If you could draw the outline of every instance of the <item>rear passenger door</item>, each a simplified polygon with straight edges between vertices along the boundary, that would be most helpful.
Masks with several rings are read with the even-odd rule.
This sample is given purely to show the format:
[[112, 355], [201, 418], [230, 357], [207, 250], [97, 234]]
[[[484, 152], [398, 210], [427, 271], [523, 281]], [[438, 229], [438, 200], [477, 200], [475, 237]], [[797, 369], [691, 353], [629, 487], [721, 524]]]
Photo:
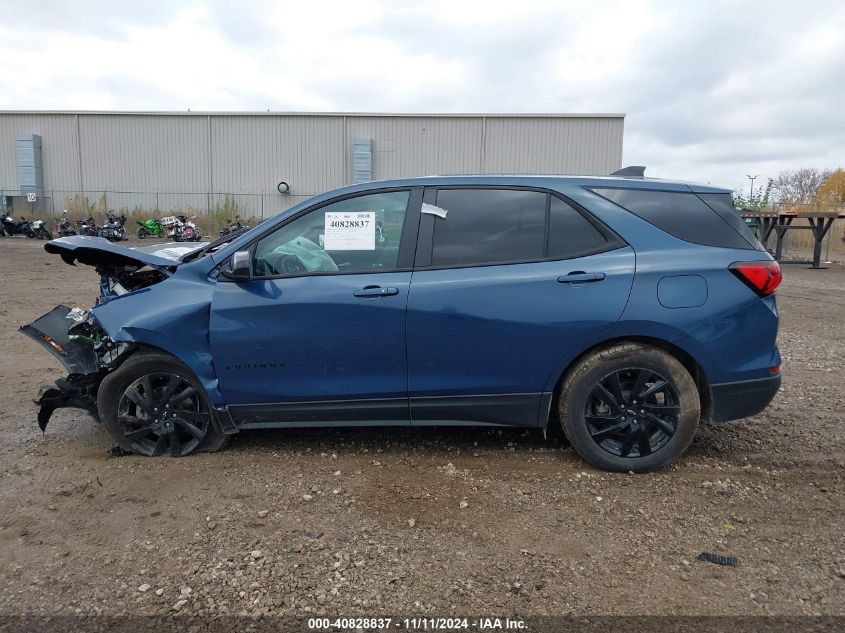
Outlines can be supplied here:
[[541, 190], [509, 188], [462, 188], [426, 189], [416, 259], [408, 301], [407, 326], [408, 381], [412, 423], [422, 425], [446, 423], [484, 423], [535, 426], [551, 400], [546, 384], [568, 350], [611, 326], [622, 315], [634, 274], [634, 251], [602, 224], [563, 198]]

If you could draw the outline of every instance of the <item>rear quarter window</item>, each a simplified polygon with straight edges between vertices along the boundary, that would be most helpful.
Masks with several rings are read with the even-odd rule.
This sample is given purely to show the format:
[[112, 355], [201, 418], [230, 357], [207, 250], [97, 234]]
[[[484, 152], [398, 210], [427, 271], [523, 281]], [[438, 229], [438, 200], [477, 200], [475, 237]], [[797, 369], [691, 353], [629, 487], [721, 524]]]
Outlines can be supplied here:
[[753, 232], [741, 217], [738, 209], [734, 206], [731, 194], [726, 193], [722, 194], [697, 194], [700, 198], [748, 241], [753, 246], [758, 250], [765, 250], [765, 248], [759, 241]]
[[747, 237], [748, 230], [737, 213], [733, 213], [734, 221], [724, 209], [719, 213], [693, 192], [673, 192], [636, 189], [592, 188], [593, 192], [619, 205], [664, 231], [684, 241], [709, 246], [740, 249], [750, 249], [757, 248], [753, 236]]

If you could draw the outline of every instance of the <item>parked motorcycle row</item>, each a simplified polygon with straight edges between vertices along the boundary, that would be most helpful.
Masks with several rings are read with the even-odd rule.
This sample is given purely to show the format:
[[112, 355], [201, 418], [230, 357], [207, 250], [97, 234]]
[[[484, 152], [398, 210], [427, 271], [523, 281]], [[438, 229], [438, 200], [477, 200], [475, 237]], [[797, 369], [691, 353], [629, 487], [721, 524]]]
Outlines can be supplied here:
[[28, 220], [22, 217], [18, 221], [5, 210], [0, 217], [0, 237], [5, 237], [22, 236], [30, 238], [50, 240], [54, 238], [51, 233], [42, 220]]
[[[106, 221], [100, 225], [93, 216], [73, 223], [68, 216], [68, 211], [64, 210], [63, 215], [55, 221], [55, 236], [60, 237], [78, 235], [100, 237], [116, 242], [128, 239], [125, 226], [127, 219], [125, 213], [119, 216], [112, 210], [107, 213]], [[141, 239], [156, 237], [168, 239], [179, 242], [199, 242], [202, 238], [202, 231], [194, 222], [196, 216], [175, 215], [138, 221], [137, 237]], [[23, 236], [31, 238], [52, 240], [54, 233], [50, 231], [42, 220], [28, 220], [22, 217], [18, 221], [6, 211], [0, 214], [0, 237]], [[237, 215], [234, 221], [227, 219], [228, 226], [220, 230], [220, 236], [250, 228]]]
[[164, 217], [160, 219], [153, 218], [142, 221], [135, 221], [139, 226], [137, 233], [138, 239], [145, 239], [149, 237], [164, 237], [178, 242], [182, 241], [195, 242], [202, 240], [202, 233], [200, 229], [193, 221], [197, 216], [193, 216], [189, 219], [184, 215]]
[[61, 237], [75, 235], [102, 237], [114, 242], [121, 241], [127, 239], [125, 228], [126, 215], [117, 216], [114, 211], [109, 211], [105, 223], [98, 225], [95, 219], [91, 216], [84, 220], [77, 220], [75, 228], [69, 219], [65, 210], [55, 226], [56, 233]]

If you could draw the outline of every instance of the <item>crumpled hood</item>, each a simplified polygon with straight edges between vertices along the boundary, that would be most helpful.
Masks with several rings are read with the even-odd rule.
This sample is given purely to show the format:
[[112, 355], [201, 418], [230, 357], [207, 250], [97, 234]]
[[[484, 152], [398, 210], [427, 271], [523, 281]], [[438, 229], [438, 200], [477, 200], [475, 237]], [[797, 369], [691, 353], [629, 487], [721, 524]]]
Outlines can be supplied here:
[[60, 255], [66, 263], [73, 265], [77, 262], [93, 266], [119, 266], [132, 265], [140, 267], [147, 265], [159, 267], [174, 267], [180, 264], [179, 259], [186, 254], [203, 247], [208, 243], [200, 242], [188, 244], [180, 243], [157, 244], [138, 248], [131, 248], [120, 246], [100, 237], [82, 236], [67, 236], [47, 242], [44, 247], [48, 253]]

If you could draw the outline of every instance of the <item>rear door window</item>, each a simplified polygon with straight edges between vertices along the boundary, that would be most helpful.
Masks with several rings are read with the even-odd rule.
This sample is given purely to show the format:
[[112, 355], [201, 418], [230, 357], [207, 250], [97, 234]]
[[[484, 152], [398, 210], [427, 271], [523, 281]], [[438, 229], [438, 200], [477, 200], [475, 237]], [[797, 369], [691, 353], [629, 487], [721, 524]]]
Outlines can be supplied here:
[[546, 194], [538, 191], [484, 189], [444, 189], [438, 191], [436, 205], [447, 212], [446, 218], [436, 218], [434, 227], [432, 257], [432, 266], [464, 266], [531, 261], [543, 258], [545, 241]]
[[434, 225], [431, 266], [440, 267], [486, 265], [574, 258], [616, 248], [624, 244], [621, 239], [560, 198], [542, 191], [506, 189], [442, 189], [437, 192], [436, 206], [445, 212], [445, 217], [435, 217]]
[[565, 259], [577, 257], [602, 251], [608, 248], [609, 241], [595, 226], [573, 207], [555, 196], [550, 197], [550, 210], [547, 258], [552, 259]]
[[[695, 194], [691, 192], [673, 192], [637, 189], [593, 188], [592, 191], [628, 210], [664, 231], [682, 240], [703, 245], [728, 248], [745, 249], [756, 248], [756, 245], [745, 237], [745, 232], [740, 232], [739, 222], [734, 222], [725, 217], [724, 213], [718, 213]], [[736, 219], [741, 220], [737, 214]]]

